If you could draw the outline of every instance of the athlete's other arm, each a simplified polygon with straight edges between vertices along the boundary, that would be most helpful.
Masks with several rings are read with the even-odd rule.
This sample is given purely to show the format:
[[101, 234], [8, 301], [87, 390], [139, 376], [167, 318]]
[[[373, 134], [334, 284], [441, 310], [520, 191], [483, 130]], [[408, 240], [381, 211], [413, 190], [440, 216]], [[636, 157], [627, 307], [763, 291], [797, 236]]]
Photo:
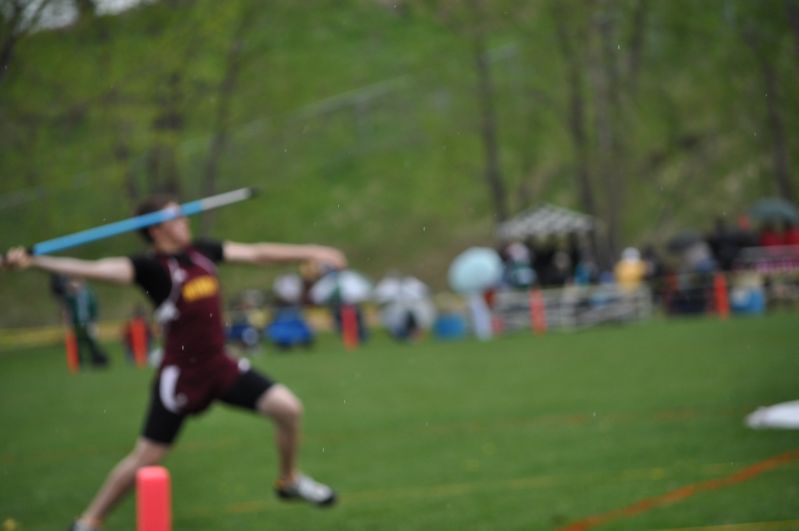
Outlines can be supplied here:
[[302, 244], [258, 243], [248, 244], [225, 241], [223, 245], [224, 260], [230, 263], [259, 264], [308, 262], [337, 269], [341, 269], [347, 267], [347, 260], [344, 254], [340, 250], [330, 247], [318, 245]]
[[21, 270], [32, 268], [73, 277], [120, 284], [129, 284], [133, 282], [134, 276], [133, 266], [129, 258], [123, 257], [115, 257], [96, 260], [85, 260], [66, 257], [44, 256], [31, 256], [25, 248], [18, 247], [8, 250], [2, 263], [4, 268]]

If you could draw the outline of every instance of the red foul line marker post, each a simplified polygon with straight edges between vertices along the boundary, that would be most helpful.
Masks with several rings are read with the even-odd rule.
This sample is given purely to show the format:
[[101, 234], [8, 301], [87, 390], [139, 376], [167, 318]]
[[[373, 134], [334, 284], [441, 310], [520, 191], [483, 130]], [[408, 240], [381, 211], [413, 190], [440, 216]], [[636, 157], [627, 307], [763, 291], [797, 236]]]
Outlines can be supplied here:
[[540, 289], [535, 288], [529, 291], [529, 299], [531, 326], [535, 334], [539, 335], [545, 333], [547, 329], [546, 307], [543, 295]]
[[344, 304], [341, 308], [342, 330], [342, 335], [344, 344], [347, 349], [352, 350], [358, 347], [359, 341], [359, 335], [357, 313], [355, 306], [350, 304]]
[[147, 354], [148, 346], [146, 325], [141, 318], [134, 318], [130, 324], [131, 344], [135, 362], [138, 367], [145, 367], [147, 363]]
[[79, 360], [77, 338], [73, 330], [67, 328], [65, 335], [66, 360], [68, 369], [70, 373], [74, 373], [78, 372], [80, 363]]
[[170, 477], [166, 468], [159, 466], [151, 466], [139, 469], [136, 476], [137, 510], [137, 531], [171, 531], [171, 498]]
[[717, 273], [714, 277], [714, 291], [715, 307], [717, 315], [722, 319], [727, 319], [730, 314], [730, 306], [726, 278], [723, 273]]

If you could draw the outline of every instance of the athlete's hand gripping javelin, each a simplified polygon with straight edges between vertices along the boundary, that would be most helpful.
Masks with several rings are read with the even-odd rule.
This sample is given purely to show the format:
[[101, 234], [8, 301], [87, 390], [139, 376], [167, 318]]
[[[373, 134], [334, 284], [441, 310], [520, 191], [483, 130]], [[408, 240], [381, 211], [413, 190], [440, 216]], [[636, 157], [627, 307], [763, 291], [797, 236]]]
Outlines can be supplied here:
[[24, 247], [13, 247], [6, 252], [0, 259], [0, 267], [6, 269], [27, 269], [32, 264], [32, 258]]
[[133, 270], [128, 259], [123, 257], [110, 257], [97, 260], [85, 260], [68, 257], [40, 255], [34, 257], [26, 247], [14, 247], [5, 253], [2, 263], [2, 269], [23, 270], [30, 268], [35, 268], [54, 273], [75, 277], [120, 284], [130, 284], [133, 279]]

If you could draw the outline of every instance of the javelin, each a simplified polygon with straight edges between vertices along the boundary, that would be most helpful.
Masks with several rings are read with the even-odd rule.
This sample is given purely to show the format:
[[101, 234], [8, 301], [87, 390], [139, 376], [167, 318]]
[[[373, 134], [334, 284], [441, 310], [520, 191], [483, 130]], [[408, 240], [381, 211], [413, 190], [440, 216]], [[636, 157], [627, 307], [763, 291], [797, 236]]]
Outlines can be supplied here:
[[119, 221], [37, 243], [28, 248], [29, 255], [35, 256], [53, 253], [155, 225], [180, 217], [193, 215], [249, 199], [255, 195], [255, 191], [251, 188], [242, 188], [228, 192], [181, 204], [178, 208], [169, 208]]

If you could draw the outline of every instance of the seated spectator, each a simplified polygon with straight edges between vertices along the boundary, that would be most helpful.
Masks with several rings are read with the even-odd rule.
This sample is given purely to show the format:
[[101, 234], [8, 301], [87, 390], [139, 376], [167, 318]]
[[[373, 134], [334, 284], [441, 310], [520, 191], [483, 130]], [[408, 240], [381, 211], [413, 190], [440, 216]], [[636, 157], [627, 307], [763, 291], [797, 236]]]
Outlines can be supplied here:
[[614, 269], [614, 274], [616, 282], [622, 291], [629, 293], [634, 292], [640, 285], [646, 273], [646, 265], [641, 258], [640, 253], [637, 248], [629, 247], [622, 252], [621, 258], [617, 263]]
[[598, 268], [596, 263], [591, 256], [586, 253], [584, 253], [575, 265], [573, 279], [574, 284], [580, 286], [587, 286], [595, 282], [598, 276]]
[[763, 247], [771, 247], [783, 245], [783, 239], [782, 237], [771, 223], [766, 223], [761, 230], [759, 238], [759, 245]]
[[665, 265], [661, 257], [656, 249], [653, 245], [648, 245], [643, 248], [642, 259], [645, 265], [645, 280], [651, 282], [659, 280], [665, 273]]
[[558, 249], [553, 256], [553, 258], [548, 271], [547, 270], [548, 284], [555, 286], [561, 286], [567, 283], [571, 279], [573, 269], [570, 256], [566, 250]]
[[528, 289], [533, 285], [536, 279], [536, 274], [532, 267], [532, 262], [529, 248], [520, 242], [512, 242], [505, 250], [506, 261], [505, 264], [505, 280], [513, 289]]
[[791, 222], [787, 222], [783, 231], [782, 238], [782, 244], [792, 246], [799, 246], [799, 227], [797, 227], [795, 223]]
[[694, 243], [683, 251], [681, 269], [682, 273], [708, 274], [713, 272], [717, 269], [717, 265], [713, 257], [710, 247], [706, 241], [702, 240]]
[[306, 278], [310, 280], [310, 274], [305, 278], [299, 274], [291, 273], [286, 273], [275, 278], [272, 288], [275, 301], [272, 319], [265, 327], [265, 336], [276, 346], [282, 350], [289, 350], [295, 346], [311, 347], [314, 343], [315, 337], [314, 333], [304, 316], [301, 310], [306, 289]]
[[730, 271], [732, 268], [739, 251], [739, 245], [738, 238], [734, 229], [728, 225], [722, 218], [717, 218], [715, 224], [714, 231], [709, 235], [708, 242], [711, 248], [715, 260], [723, 271]]
[[744, 215], [739, 216], [736, 233], [736, 244], [739, 249], [758, 246], [758, 236], [754, 230], [752, 229], [751, 222], [748, 216]]
[[550, 277], [550, 271], [555, 253], [554, 242], [550, 240], [543, 242], [537, 242], [535, 247], [532, 251], [532, 264], [538, 280], [541, 285], [547, 286], [552, 284]]
[[380, 314], [381, 322], [395, 340], [402, 341], [418, 339], [424, 331], [432, 327], [436, 316], [435, 308], [429, 294], [429, 288], [420, 280], [412, 276], [402, 276], [395, 272], [391, 272], [376, 286], [373, 296], [380, 306]]

